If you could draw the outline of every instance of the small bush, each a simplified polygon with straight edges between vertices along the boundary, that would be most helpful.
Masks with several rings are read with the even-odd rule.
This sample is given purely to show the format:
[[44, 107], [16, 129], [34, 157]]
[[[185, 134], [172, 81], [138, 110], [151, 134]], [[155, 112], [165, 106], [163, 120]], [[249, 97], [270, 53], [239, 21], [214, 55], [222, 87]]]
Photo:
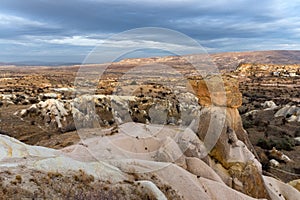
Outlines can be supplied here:
[[86, 174], [83, 170], [79, 170], [79, 174], [74, 175], [74, 177], [75, 181], [80, 182], [87, 184], [94, 181], [94, 176]]
[[270, 150], [272, 148], [269, 143], [269, 142], [264, 139], [260, 138], [257, 143], [256, 145], [262, 148], [262, 149], [266, 149]]
[[294, 140], [293, 140], [289, 138], [284, 138], [280, 141], [277, 141], [277, 143], [275, 143], [275, 147], [280, 150], [285, 150], [289, 151], [293, 150], [293, 147], [295, 147], [295, 143]]
[[134, 79], [130, 84], [131, 85], [137, 85], [137, 83]]
[[247, 129], [252, 127], [252, 123], [250, 122], [251, 121], [245, 120], [243, 122], [243, 126], [246, 130]]

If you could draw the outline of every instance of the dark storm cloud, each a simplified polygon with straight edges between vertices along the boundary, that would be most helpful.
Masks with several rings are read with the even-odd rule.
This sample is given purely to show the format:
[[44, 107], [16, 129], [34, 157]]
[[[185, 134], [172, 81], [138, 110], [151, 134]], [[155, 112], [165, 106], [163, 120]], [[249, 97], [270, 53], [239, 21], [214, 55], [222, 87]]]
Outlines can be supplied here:
[[[142, 1], [132, 1], [74, 0], [55, 1], [51, 0], [28, 0], [24, 1], [12, 0], [1, 0], [0, 9], [0, 45], [9, 48], [9, 44], [22, 45], [22, 49], [28, 46], [28, 50], [36, 48], [50, 49], [49, 54], [55, 54], [51, 50], [56, 45], [61, 45], [59, 50], [74, 54], [74, 58], [86, 52], [87, 48], [83, 50], [72, 47], [91, 46], [99, 39], [101, 40], [115, 33], [134, 28], [150, 26], [168, 28], [179, 31], [197, 40], [211, 51], [227, 51], [281, 48], [298, 48], [300, 32], [299, 15], [297, 11], [299, 7], [297, 1], [291, 1], [267, 0], [263, 1], [251, 0], [234, 0], [196, 1], [192, 0], [184, 1], [175, 0], [155, 1], [146, 0]], [[3, 54], [0, 54], [0, 59], [4, 58]]]

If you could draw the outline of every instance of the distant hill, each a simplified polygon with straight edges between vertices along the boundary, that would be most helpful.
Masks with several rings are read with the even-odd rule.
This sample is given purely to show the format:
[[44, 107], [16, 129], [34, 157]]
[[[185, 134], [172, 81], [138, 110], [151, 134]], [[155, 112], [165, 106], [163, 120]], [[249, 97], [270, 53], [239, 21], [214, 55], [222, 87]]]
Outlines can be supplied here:
[[[288, 50], [273, 50], [269, 51], [264, 51], [242, 52], [234, 52], [216, 53], [210, 54], [212, 61], [217, 65], [220, 70], [226, 71], [230, 71], [236, 69], [239, 64], [244, 63], [270, 64], [300, 64], [300, 51]], [[185, 60], [179, 57], [175, 56], [167, 56], [165, 57], [143, 58], [128, 58], [124, 59], [119, 62], [114, 62], [114, 66], [125, 67], [131, 65], [136, 65], [154, 63], [177, 64], [182, 65], [187, 64]], [[6, 63], [0, 62], [0, 65], [5, 65], [28, 66], [63, 66], [79, 65], [82, 63], [74, 63], [52, 62], [30, 61], [24, 61], [22, 62], [16, 62]], [[204, 56], [200, 54], [192, 55], [193, 56]]]
[[[236, 69], [239, 65], [243, 63], [266, 64], [300, 64], [300, 51], [280, 50], [275, 50], [271, 51], [264, 51], [242, 52], [232, 52], [218, 53], [210, 54], [212, 61], [218, 66], [219, 70], [226, 71], [231, 71]], [[182, 58], [175, 56], [168, 56], [166, 57], [144, 58], [131, 58], [122, 60], [117, 64], [126, 65], [135, 65], [151, 63], [162, 63], [169, 64], [182, 65], [186, 64], [186, 60]], [[195, 55], [186, 55], [189, 56], [197, 57], [198, 55], [200, 61], [203, 54], [197, 54]]]
[[7, 65], [24, 66], [60, 66], [65, 65], [63, 66], [67, 65], [69, 66], [72, 65], [77, 65], [81, 63], [77, 63], [73, 62], [75, 63], [61, 62], [51, 62], [35, 61], [19, 61], [17, 62], [0, 62], [0, 65]]
[[217, 65], [220, 69], [224, 69], [229, 70], [235, 69], [240, 63], [247, 63], [268, 64], [300, 64], [300, 51], [279, 50], [277, 51], [265, 51], [243, 52], [231, 52], [221, 53], [211, 54], [212, 59]]

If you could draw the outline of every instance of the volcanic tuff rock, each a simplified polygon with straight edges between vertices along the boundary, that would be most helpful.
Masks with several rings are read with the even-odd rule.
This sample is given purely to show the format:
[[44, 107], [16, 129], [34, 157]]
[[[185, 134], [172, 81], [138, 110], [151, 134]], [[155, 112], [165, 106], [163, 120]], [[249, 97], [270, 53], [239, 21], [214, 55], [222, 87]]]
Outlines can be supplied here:
[[294, 180], [290, 182], [288, 183], [295, 188], [300, 192], [300, 180], [298, 179], [296, 180]]
[[239, 90], [238, 85], [238, 80], [228, 76], [223, 76], [211, 75], [213, 76], [208, 76], [204, 78], [196, 80], [195, 79], [189, 80], [194, 92], [197, 96], [199, 100], [199, 104], [203, 106], [207, 106], [212, 105], [233, 108], [237, 108], [242, 105], [242, 95]]
[[[199, 100], [199, 104], [203, 107], [199, 122], [199, 128], [197, 133], [200, 139], [204, 141], [208, 138], [214, 139], [211, 135], [219, 131], [220, 134], [213, 149], [209, 154], [211, 158], [215, 159], [229, 174], [223, 178], [223, 181], [237, 190], [254, 197], [259, 198], [268, 198], [269, 196], [263, 182], [261, 165], [249, 149], [255, 153], [255, 151], [249, 140], [246, 132], [243, 128], [241, 118], [237, 109], [242, 103], [242, 96], [239, 90], [237, 80], [228, 76], [212, 76], [198, 80], [192, 80], [191, 83]], [[209, 128], [213, 128], [213, 132], [210, 132]], [[227, 182], [230, 178], [232, 181]], [[210, 124], [212, 120], [214, 124]]]
[[[256, 185], [258, 180], [264, 181], [266, 187], [272, 199], [297, 199], [300, 193], [291, 187], [271, 178], [261, 176], [256, 170], [256, 166], [250, 163], [236, 163], [226, 172], [233, 177], [231, 186], [226, 185], [216, 169], [195, 157], [187, 157], [183, 154], [180, 143], [176, 138], [182, 134], [191, 139], [197, 136], [194, 132], [187, 129], [182, 131], [172, 126], [164, 127], [134, 123], [126, 123], [120, 126], [119, 133], [112, 135], [106, 134], [109, 130], [94, 130], [95, 134], [103, 133], [102, 136], [85, 139], [82, 143], [59, 150], [54, 150], [47, 148], [27, 145], [7, 136], [0, 136], [1, 149], [0, 168], [4, 171], [1, 176], [5, 179], [0, 179], [1, 185], [10, 191], [14, 191], [13, 196], [32, 198], [50, 198], [63, 199], [65, 194], [75, 198], [81, 197], [88, 198], [91, 191], [93, 195], [100, 193], [105, 194], [108, 190], [111, 198], [120, 198], [120, 191], [123, 199], [141, 199], [145, 198], [162, 199], [234, 199], [249, 200], [254, 199], [231, 188], [241, 190], [254, 196], [259, 191], [252, 191], [259, 189], [260, 185]], [[160, 144], [167, 144], [168, 148], [164, 148], [166, 155], [171, 155], [176, 148], [182, 156], [177, 161], [172, 163], [173, 158], [169, 156], [165, 157], [156, 157], [158, 150], [163, 146]], [[157, 137], [139, 138], [133, 137], [127, 134], [137, 134], [137, 129], [140, 136], [152, 135], [158, 133]], [[4, 197], [11, 198], [10, 193], [2, 193]], [[167, 143], [163, 142], [165, 138], [169, 138]], [[78, 188], [76, 193], [71, 187]], [[57, 183], [61, 187], [55, 187]], [[82, 184], [88, 186], [83, 188]], [[48, 192], [43, 193], [41, 189]], [[178, 163], [185, 163], [183, 166]]]
[[[261, 164], [257, 161], [255, 157], [247, 147], [247, 145], [238, 138], [245, 140], [249, 145], [252, 150], [253, 150], [252, 146], [248, 139], [247, 134], [241, 127], [241, 121], [237, 111], [232, 108], [227, 108], [227, 109], [215, 107], [209, 107], [207, 112], [200, 117], [200, 121], [198, 134], [200, 139], [204, 141], [209, 138], [209, 134], [215, 134], [207, 130], [207, 125], [211, 118], [221, 118], [216, 120], [212, 126], [216, 126], [214, 131], [218, 131], [217, 127], [221, 127], [221, 132], [212, 151], [209, 154], [216, 164], [219, 163], [219, 168], [226, 172], [225, 175], [221, 173], [212, 165], [213, 169], [216, 171], [226, 184], [244, 193], [257, 198], [267, 198], [268, 194], [265, 188], [261, 173], [262, 173]], [[227, 110], [226, 114], [222, 113], [222, 110]]]
[[134, 96], [102, 95], [82, 95], [72, 100], [48, 99], [32, 105], [15, 113], [15, 115], [28, 119], [32, 119], [35, 117], [40, 117], [46, 127], [53, 129], [59, 129], [63, 131], [75, 126], [73, 122], [72, 116], [75, 120], [77, 128], [86, 127], [94, 128], [99, 127], [105, 127], [132, 121], [141, 123], [168, 124], [179, 124], [187, 127], [192, 121], [195, 118], [199, 115], [200, 107], [197, 102], [198, 100], [195, 96], [190, 93], [178, 93], [175, 99], [174, 94], [159, 91], [158, 96], [153, 94], [147, 94], [146, 88], [141, 97], [139, 93]]
[[[299, 192], [291, 186], [262, 175], [261, 164], [256, 160], [252, 146], [244, 129], [237, 109], [241, 103], [241, 95], [235, 80], [231, 77], [210, 76], [204, 79], [191, 80], [196, 96], [186, 93], [182, 96], [178, 96], [166, 91], [155, 97], [147, 85], [148, 91], [139, 92], [134, 96], [94, 95], [87, 95], [79, 96], [72, 100], [60, 100], [54, 99], [43, 101], [19, 113], [23, 117], [29, 117], [34, 114], [43, 118], [48, 118], [59, 127], [63, 125], [64, 117], [74, 115], [82, 129], [77, 130], [82, 139], [80, 143], [58, 150], [29, 146], [7, 136], [0, 136], [1, 145], [0, 154], [5, 155], [0, 158], [0, 167], [14, 174], [8, 178], [11, 182], [4, 181], [4, 186], [10, 188], [14, 182], [21, 188], [27, 191], [28, 198], [33, 198], [34, 192], [31, 188], [39, 188], [39, 181], [30, 181], [32, 178], [15, 176], [23, 171], [35, 170], [39, 173], [55, 172], [72, 175], [68, 176], [65, 181], [74, 175], [75, 181], [82, 180], [88, 181], [90, 188], [84, 188], [85, 193], [92, 188], [97, 188], [94, 181], [107, 182], [105, 190], [113, 191], [114, 185], [119, 185], [123, 192], [123, 198], [128, 199], [137, 198], [129, 195], [136, 189], [139, 193], [138, 198], [173, 199], [251, 199], [255, 198], [280, 199], [299, 199]], [[163, 108], [166, 116], [152, 124], [150, 119], [157, 119], [157, 115], [163, 116], [159, 111]], [[50, 198], [38, 192], [37, 198]], [[197, 100], [201, 106], [189, 103]], [[186, 94], [187, 99], [179, 101]], [[56, 180], [56, 174], [49, 182]], [[87, 174], [87, 178], [83, 176], [81, 171]], [[50, 194], [55, 195], [56, 193], [52, 190]], [[77, 175], [77, 170], [81, 175]], [[25, 187], [30, 183], [30, 187]]]

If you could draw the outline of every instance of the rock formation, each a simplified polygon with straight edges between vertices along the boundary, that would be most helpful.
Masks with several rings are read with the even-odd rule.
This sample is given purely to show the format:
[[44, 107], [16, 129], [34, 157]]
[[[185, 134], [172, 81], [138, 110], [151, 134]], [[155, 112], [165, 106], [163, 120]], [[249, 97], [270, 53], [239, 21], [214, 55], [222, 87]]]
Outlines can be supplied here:
[[[199, 100], [199, 104], [206, 107], [207, 111], [201, 114], [199, 125], [198, 134], [201, 140], [205, 140], [207, 134], [217, 134], [215, 133], [209, 133], [207, 124], [210, 124], [211, 119], [217, 117], [221, 120], [213, 120], [214, 122], [213, 126], [221, 128], [221, 132], [215, 146], [209, 154], [211, 158], [215, 159], [216, 164], [220, 163], [219, 167], [225, 168], [223, 169], [229, 173], [225, 176], [223, 175], [223, 181], [235, 189], [256, 198], [268, 198], [268, 194], [264, 185], [261, 166], [249, 149], [255, 152], [248, 138], [246, 131], [243, 129], [241, 119], [237, 109], [242, 103], [242, 97], [239, 91], [237, 81], [230, 77], [225, 77], [213, 76], [208, 78], [200, 80], [193, 80], [191, 83]], [[219, 116], [223, 115], [223, 119]]]
[[[235, 80], [228, 76], [221, 77], [212, 75], [204, 79], [190, 80], [192, 91], [175, 95], [170, 92], [161, 93], [148, 86], [147, 91], [139, 92], [133, 96], [103, 95], [86, 95], [78, 96], [72, 100], [50, 99], [43, 100], [15, 114], [24, 118], [36, 115], [49, 125], [54, 124], [58, 129], [63, 129], [67, 126], [70, 116], [74, 118], [81, 141], [77, 144], [69, 146], [59, 150], [36, 146], [30, 146], [8, 136], [0, 135], [0, 168], [5, 178], [0, 179], [1, 186], [0, 195], [10, 199], [13, 193], [28, 198], [43, 198], [62, 199], [66, 196], [73, 198], [101, 198], [100, 193], [112, 198], [123, 199], [237, 199], [245, 200], [258, 199], [299, 199], [300, 193], [290, 185], [262, 175], [262, 169], [261, 165], [255, 156], [255, 152], [242, 125], [241, 118], [237, 109], [242, 104], [242, 98]], [[70, 185], [82, 192], [79, 193], [62, 185]], [[57, 187], [58, 182], [65, 183]], [[161, 115], [161, 120], [156, 119]]]
[[[104, 195], [108, 190], [111, 197], [118, 197], [122, 191], [123, 199], [130, 199], [135, 198], [142, 199], [148, 197], [155, 199], [197, 199], [201, 198], [210, 199], [254, 199], [233, 189], [225, 184], [216, 167], [211, 167], [197, 157], [188, 157], [183, 154], [180, 159], [175, 157], [176, 162], [172, 164], [172, 152], [182, 153], [180, 145], [171, 142], [176, 140], [177, 130], [172, 127], [164, 127], [157, 138], [136, 139], [125, 134], [137, 129], [143, 134], [151, 134], [152, 131], [157, 132], [157, 126], [147, 125], [149, 129], [143, 129], [143, 124], [126, 124], [121, 125], [119, 134], [106, 136], [107, 130], [102, 130], [103, 136], [90, 138], [84, 141], [84, 145], [80, 144], [60, 150], [54, 150], [42, 147], [27, 145], [7, 136], [0, 136], [1, 150], [0, 168], [5, 179], [0, 179], [2, 186], [8, 191], [15, 191], [14, 196], [22, 194], [28, 198], [63, 198], [64, 194], [74, 198], [79, 196], [73, 189], [68, 188], [71, 182], [73, 187], [77, 188], [81, 196], [85, 197], [93, 191], [96, 196], [101, 190]], [[299, 192], [291, 187], [273, 179], [261, 176], [256, 170], [257, 166], [253, 164], [234, 163], [228, 171], [224, 170], [229, 176], [233, 176], [232, 180], [234, 189], [243, 188], [243, 192], [254, 194], [254, 190], [259, 190], [257, 183], [258, 179], [264, 181], [272, 199], [295, 199], [299, 198]], [[170, 139], [165, 141], [169, 148], [163, 148], [165, 156], [159, 156], [157, 149], [161, 149], [160, 138], [164, 139], [166, 133]], [[192, 130], [184, 132], [185, 138], [192, 138], [196, 136]], [[61, 183], [60, 189], [53, 185], [57, 180]], [[2, 197], [10, 197], [8, 193], [4, 193]], [[87, 187], [79, 186], [84, 183]], [[216, 189], [223, 192], [215, 192]], [[48, 192], [43, 193], [42, 189]], [[147, 151], [144, 146], [148, 147]]]

